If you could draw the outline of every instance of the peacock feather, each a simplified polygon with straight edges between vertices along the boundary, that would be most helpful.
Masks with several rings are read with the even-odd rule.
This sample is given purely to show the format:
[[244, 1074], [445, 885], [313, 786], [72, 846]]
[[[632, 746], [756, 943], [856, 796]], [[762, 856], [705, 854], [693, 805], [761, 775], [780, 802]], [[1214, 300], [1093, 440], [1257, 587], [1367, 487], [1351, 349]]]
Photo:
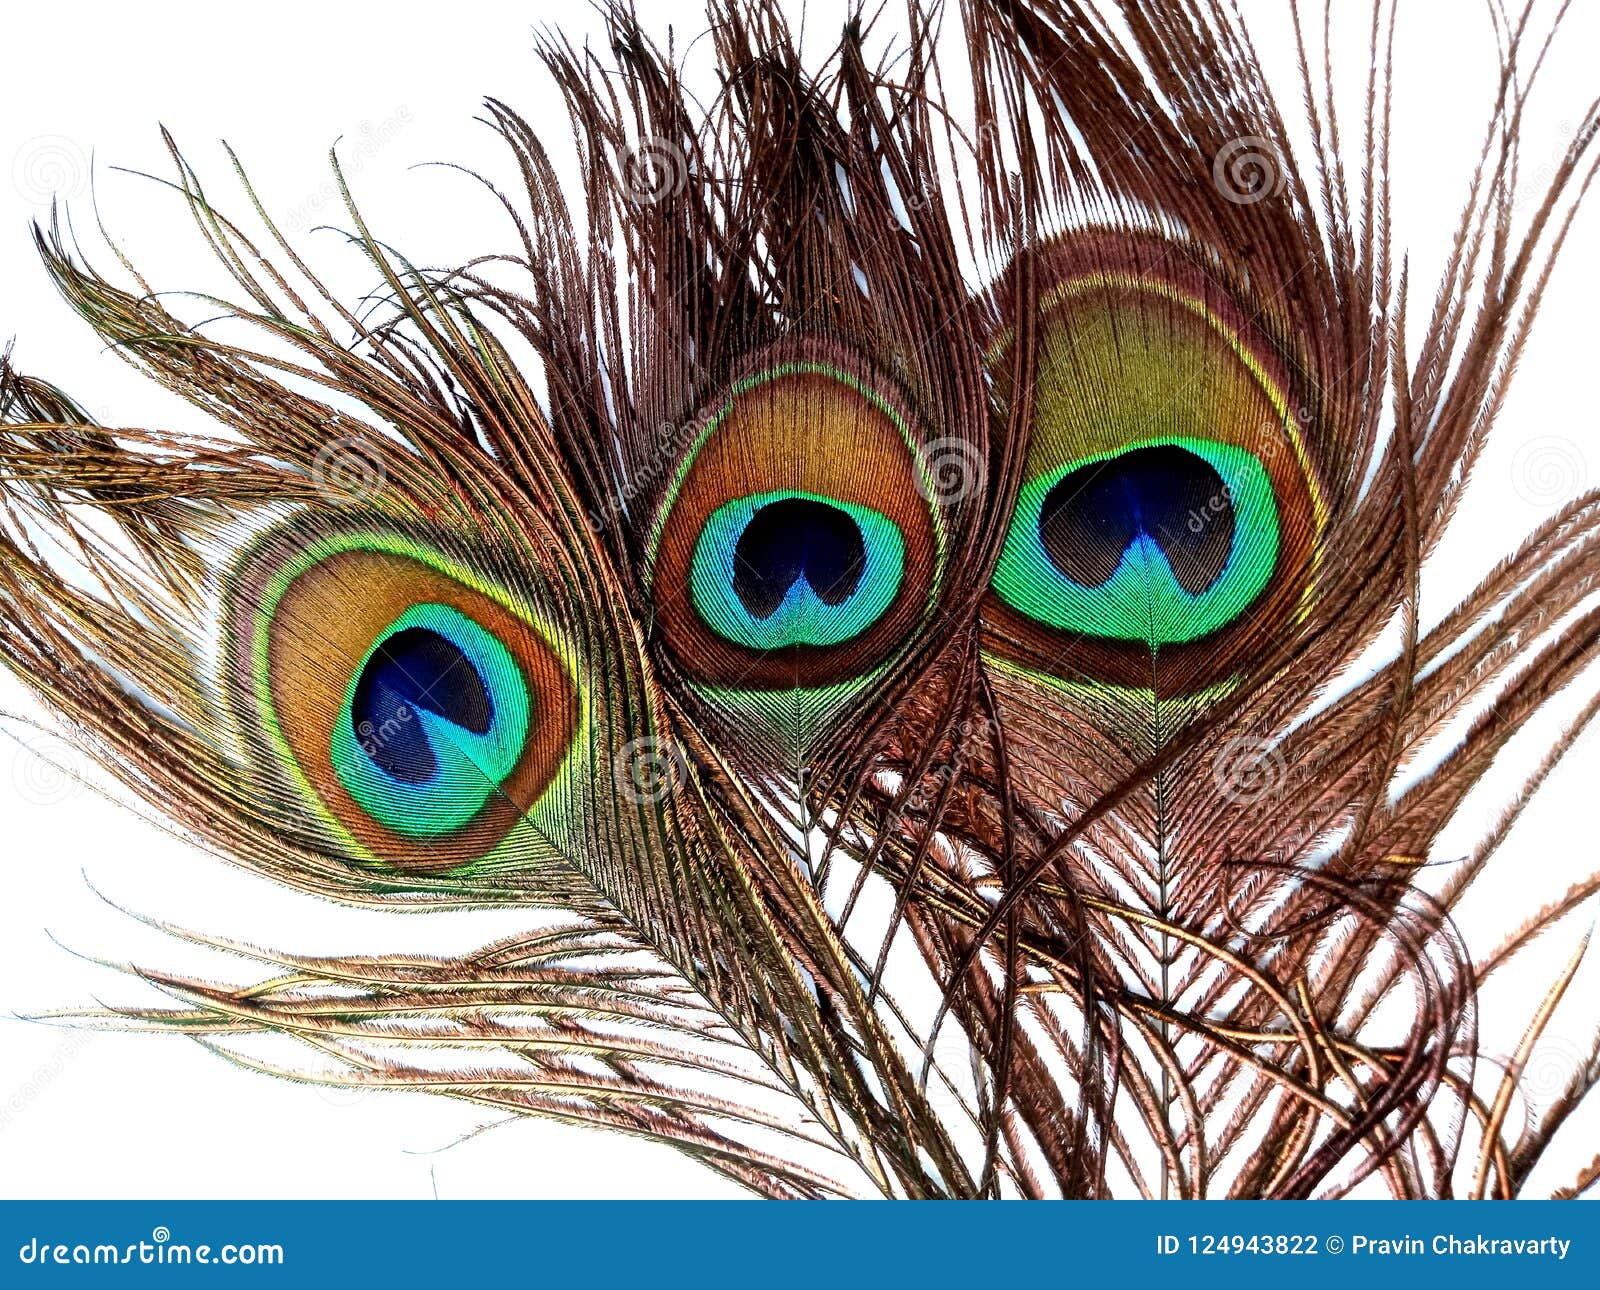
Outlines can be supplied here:
[[[1414, 285], [1392, 232], [1389, 149], [1394, 13], [1370, 5], [1365, 101], [1340, 117], [1326, 29], [1297, 17], [1299, 94], [1275, 97], [1243, 21], [1224, 0], [915, 4], [896, 43], [853, 18], [823, 66], [807, 64], [776, 0], [709, 2], [717, 95], [703, 103], [625, 4], [608, 8], [609, 58], [547, 35], [540, 52], [570, 111], [580, 182], [564, 188], [541, 134], [499, 101], [486, 108], [517, 169], [508, 244], [456, 269], [420, 268], [380, 240], [338, 179], [377, 301], [361, 308], [330, 293], [236, 164], [247, 222], [223, 214], [171, 140], [172, 190], [233, 287], [192, 323], [125, 258], [103, 273], [54, 220], [35, 240], [65, 299], [119, 355], [215, 421], [213, 437], [106, 427], [49, 384], [0, 368], [0, 653], [114, 778], [217, 854], [313, 895], [386, 910], [517, 909], [528, 931], [462, 956], [309, 957], [168, 929], [264, 966], [251, 988], [139, 967], [173, 1002], [98, 1019], [185, 1034], [236, 1062], [293, 1078], [436, 1093], [664, 1141], [764, 1196], [1518, 1195], [1600, 1078], [1600, 1043], [1526, 1125], [1509, 1116], [1519, 1079], [1582, 960], [1582, 947], [1537, 1000], [1514, 1058], [1492, 1063], [1477, 1036], [1477, 990], [1600, 889], [1590, 875], [1491, 950], [1462, 943], [1451, 916], [1597, 704], [1584, 703], [1469, 855], [1442, 855], [1437, 838], [1522, 725], [1560, 698], [1600, 639], [1600, 492], [1582, 495], [1524, 538], [1449, 615], [1422, 627], [1421, 580], [1487, 441], [1556, 258], [1599, 162], [1593, 106], [1541, 187], [1517, 183], [1522, 113], [1557, 25], [1503, 14], [1501, 83], [1440, 280]], [[297, 1041], [304, 1064], [261, 1056], [264, 1037]]]

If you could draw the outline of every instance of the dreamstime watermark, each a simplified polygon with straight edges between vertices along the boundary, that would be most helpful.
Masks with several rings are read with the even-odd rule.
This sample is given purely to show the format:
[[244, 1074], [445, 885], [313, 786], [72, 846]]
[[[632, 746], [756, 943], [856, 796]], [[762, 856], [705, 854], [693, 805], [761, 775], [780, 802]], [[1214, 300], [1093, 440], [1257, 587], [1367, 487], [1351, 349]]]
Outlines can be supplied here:
[[360, 436], [344, 436], [330, 442], [317, 452], [312, 465], [312, 479], [318, 491], [329, 504], [343, 506], [369, 501], [383, 490], [387, 482], [387, 472], [384, 462], [372, 445]]
[[919, 777], [917, 783], [905, 797], [904, 809], [913, 814], [930, 814], [959, 780], [975, 751], [994, 746], [1000, 729], [995, 722], [978, 712], [967, 716], [955, 725], [950, 734], [951, 745], [949, 756], [933, 765]]
[[655, 137], [640, 142], [623, 157], [621, 172], [623, 191], [634, 205], [651, 206], [681, 194], [687, 186], [689, 175], [688, 162], [681, 148], [669, 140]]
[[1228, 201], [1237, 205], [1252, 205], [1281, 193], [1287, 184], [1286, 163], [1277, 146], [1262, 136], [1249, 135], [1233, 139], [1224, 144], [1213, 157], [1212, 178], [1217, 191]]
[[360, 748], [370, 760], [377, 761], [381, 752], [399, 736], [414, 717], [414, 710], [411, 704], [402, 702], [398, 705], [394, 714], [375, 726], [371, 720], [363, 720], [355, 728]]
[[90, 1031], [74, 1030], [68, 1032], [46, 1060], [41, 1064], [0, 1102], [0, 1134], [4, 1132], [31, 1108], [34, 1103], [60, 1078], [70, 1064], [89, 1047], [97, 1036]]
[[1575, 1085], [1579, 1087], [1600, 1077], [1600, 1071], [1594, 1070], [1589, 1051], [1564, 1038], [1547, 1039], [1536, 1046], [1519, 1072], [1516, 1081], [1517, 1089], [1531, 1105], [1543, 1107], [1567, 1095]]
[[673, 467], [698, 435], [699, 425], [691, 421], [679, 423], [663, 423], [658, 429], [656, 440], [649, 459], [618, 483], [613, 495], [606, 500], [603, 506], [587, 513], [587, 523], [592, 532], [601, 533], [613, 517], [626, 511], [630, 504], [642, 494], [654, 492], [658, 483]]
[[18, 1249], [20, 1263], [32, 1265], [93, 1266], [124, 1266], [143, 1265], [166, 1266], [208, 1265], [237, 1266], [282, 1266], [285, 1261], [284, 1246], [276, 1243], [225, 1243], [221, 1245], [174, 1243], [169, 1227], [158, 1225], [152, 1230], [148, 1239], [126, 1244], [110, 1242], [64, 1242], [36, 1235]]
[[1275, 794], [1281, 789], [1288, 768], [1279, 747], [1266, 740], [1252, 737], [1238, 737], [1227, 741], [1213, 755], [1211, 767], [1213, 781], [1223, 798], [1249, 806]]
[[17, 738], [12, 751], [11, 780], [18, 796], [35, 805], [57, 805], [74, 797], [85, 787], [87, 767], [83, 753], [72, 743], [58, 735], [41, 731], [25, 738]]
[[349, 1107], [368, 1099], [376, 1092], [381, 1091], [380, 1086], [375, 1084], [314, 1082], [312, 1086], [319, 1099], [330, 1106], [341, 1109]]
[[905, 810], [914, 815], [930, 814], [947, 792], [947, 787], [957, 780], [961, 772], [961, 766], [957, 759], [934, 766], [920, 778], [905, 800]]
[[[924, 1094], [928, 1106], [941, 1115], [951, 1115], [974, 1103], [974, 1082], [973, 1049], [965, 1035], [956, 1027], [947, 1022], [940, 1029], [933, 1043]], [[915, 1063], [918, 1067], [926, 1057], [926, 1053]]]
[[1191, 534], [1198, 536], [1219, 518], [1225, 515], [1231, 518], [1237, 507], [1234, 484], [1225, 480], [1222, 488], [1207, 498], [1203, 503], [1191, 508], [1184, 524]]
[[[401, 105], [379, 123], [363, 122], [354, 141], [341, 140], [338, 150], [339, 171], [347, 179], [359, 173], [414, 119], [409, 106]], [[283, 224], [288, 230], [299, 232], [316, 223], [327, 208], [341, 208], [344, 199], [342, 191], [335, 179], [330, 178], [289, 213]]]
[[940, 199], [940, 193], [936, 182], [931, 177], [925, 176], [917, 179], [909, 194], [901, 194], [902, 203], [907, 214], [918, 213], [936, 206]]
[[1546, 507], [1567, 500], [1582, 489], [1588, 479], [1588, 465], [1582, 449], [1576, 442], [1558, 435], [1541, 435], [1520, 445], [1513, 458], [1511, 470], [1513, 489], [1522, 500], [1536, 507]]
[[71, 198], [82, 194], [88, 187], [91, 166], [88, 155], [74, 140], [57, 134], [34, 137], [23, 144], [13, 156], [11, 175], [15, 190], [28, 201], [44, 206], [53, 200]]
[[916, 488], [924, 499], [937, 505], [951, 506], [980, 491], [986, 482], [985, 463], [976, 444], [955, 436], [932, 440], [917, 452]]
[[[1191, 507], [1184, 519], [1184, 525], [1191, 535], [1199, 536], [1215, 521], [1225, 516], [1232, 518], [1239, 508], [1241, 479], [1237, 477], [1219, 477], [1220, 486], [1201, 502]], [[1269, 468], [1289, 450], [1289, 442], [1279, 423], [1272, 423], [1253, 449], [1253, 457], [1262, 467]], [[1312, 414], [1308, 408], [1289, 409], [1298, 427], [1310, 424]], [[1163, 535], [1170, 534], [1171, 528], [1163, 526]]]
[[613, 763], [613, 780], [623, 796], [635, 804], [650, 805], [658, 804], [676, 793], [686, 778], [688, 770], [687, 761], [681, 748], [674, 740], [651, 735], [632, 740], [617, 753]]
[[1556, 137], [1570, 140], [1544, 156], [1537, 164], [1520, 166], [1515, 192], [1512, 196], [1512, 208], [1520, 214], [1536, 209], [1547, 200], [1551, 188], [1571, 160], [1586, 153], [1600, 128], [1600, 120], [1592, 120], [1580, 125], [1568, 119], [1559, 123], [1552, 132]]

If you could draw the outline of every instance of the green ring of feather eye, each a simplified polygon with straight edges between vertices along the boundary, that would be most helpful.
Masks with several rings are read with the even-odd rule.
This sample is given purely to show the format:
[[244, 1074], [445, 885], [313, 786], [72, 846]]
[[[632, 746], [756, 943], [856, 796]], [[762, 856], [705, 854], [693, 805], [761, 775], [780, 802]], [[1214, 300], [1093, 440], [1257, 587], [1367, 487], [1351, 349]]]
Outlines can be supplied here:
[[[1009, 605], [1039, 622], [1084, 636], [1143, 642], [1153, 645], [1178, 644], [1200, 638], [1236, 619], [1267, 586], [1276, 564], [1279, 545], [1278, 513], [1269, 475], [1255, 455], [1235, 445], [1185, 437], [1165, 437], [1127, 444], [1114, 451], [1078, 458], [1028, 482], [1021, 490], [993, 580], [994, 591]], [[1206, 460], [1222, 477], [1234, 510], [1235, 532], [1233, 548], [1217, 581], [1197, 595], [1182, 589], [1156, 544], [1145, 535], [1130, 544], [1112, 578], [1098, 587], [1087, 587], [1064, 576], [1047, 555], [1038, 529], [1045, 496], [1066, 474], [1142, 447], [1178, 446]]]
[[[690, 589], [696, 611], [711, 630], [738, 645], [762, 651], [797, 645], [827, 647], [844, 643], [869, 628], [892, 605], [904, 575], [904, 542], [898, 527], [880, 512], [854, 503], [799, 490], [779, 490], [737, 498], [717, 508], [702, 527], [691, 561]], [[736, 543], [759, 509], [771, 503], [791, 499], [813, 500], [844, 511], [859, 527], [866, 557], [856, 589], [842, 604], [830, 605], [820, 599], [802, 577], [796, 579], [778, 610], [763, 620], [753, 617], [739, 599], [734, 584]]]
[[[526, 744], [532, 717], [532, 700], [520, 669], [504, 645], [476, 622], [446, 605], [420, 603], [403, 613], [373, 643], [352, 676], [331, 740], [333, 770], [360, 806], [386, 827], [409, 837], [432, 837], [450, 832], [471, 821], [514, 768]], [[493, 716], [487, 733], [478, 735], [420, 708], [412, 709], [428, 737], [438, 765], [433, 781], [413, 785], [392, 779], [368, 757], [354, 727], [352, 708], [359, 680], [372, 656], [388, 638], [409, 628], [428, 628], [454, 643], [468, 659], [489, 692]], [[384, 736], [382, 730], [362, 736], [368, 740]]]

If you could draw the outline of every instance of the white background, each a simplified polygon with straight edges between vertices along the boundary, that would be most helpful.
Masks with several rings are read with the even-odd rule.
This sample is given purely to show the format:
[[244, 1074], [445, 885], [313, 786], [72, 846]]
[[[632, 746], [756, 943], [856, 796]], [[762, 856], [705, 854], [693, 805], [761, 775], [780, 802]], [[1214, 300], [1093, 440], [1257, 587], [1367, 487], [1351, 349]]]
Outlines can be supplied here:
[[[483, 96], [501, 97], [526, 115], [558, 152], [569, 133], [564, 108], [533, 54], [535, 25], [558, 26], [578, 40], [596, 26], [585, 4], [347, 6], [324, 3], [11, 6], [6, 15], [7, 66], [0, 76], [0, 340], [16, 334], [18, 366], [63, 385], [108, 424], [202, 428], [196, 416], [110, 356], [56, 296], [33, 255], [27, 228], [60, 190], [96, 263], [110, 262], [93, 237], [89, 174], [107, 227], [161, 288], [188, 288], [216, 281], [178, 203], [112, 166], [170, 174], [157, 123], [170, 127], [219, 205], [240, 207], [220, 138], [236, 147], [268, 205], [340, 288], [359, 293], [371, 279], [318, 223], [340, 221], [325, 154], [337, 136], [357, 195], [380, 235], [420, 262], [451, 263], [511, 245], [502, 216], [468, 179], [418, 163], [461, 162], [510, 184], [514, 175], [493, 134], [473, 121]], [[112, 907], [307, 954], [464, 948], [515, 929], [515, 914], [429, 919], [341, 910], [243, 875], [85, 789], [59, 780], [41, 756], [72, 761], [64, 744], [37, 736], [0, 750], [0, 1196], [713, 1196], [736, 1190], [670, 1151], [581, 1130], [522, 1121], [467, 1138], [485, 1121], [473, 1108], [422, 1095], [337, 1094], [246, 1073], [175, 1037], [76, 1036], [8, 1015], [142, 998], [139, 985], [79, 956], [183, 967], [182, 948]], [[1427, 570], [1425, 611], [1432, 621], [1561, 500], [1600, 481], [1600, 419], [1594, 398], [1600, 210], [1589, 210], [1551, 291], [1512, 399], [1447, 547]], [[1413, 286], [1426, 302], [1469, 178], [1494, 88], [1494, 44], [1485, 6], [1439, 0], [1402, 5], [1394, 167], [1400, 247], [1410, 251]], [[1600, 741], [1591, 733], [1555, 774], [1509, 844], [1495, 880], [1463, 917], [1470, 943], [1484, 950], [1511, 919], [1596, 863], [1594, 793]], [[1579, 0], [1527, 124], [1524, 166], [1531, 182], [1547, 174], [1595, 89], [1591, 51], [1600, 47], [1600, 2]], [[1559, 1051], [1572, 1052], [1600, 1009], [1600, 974], [1586, 967], [1553, 1034]], [[1497, 774], [1453, 826], [1436, 855], [1465, 852], [1516, 780]], [[1252, 5], [1268, 65], [1291, 71], [1281, 6]], [[1565, 928], [1514, 990], [1532, 997], [1575, 944]], [[647, 5], [653, 28], [676, 23], [680, 47], [705, 26], [695, 5]], [[842, 10], [835, 3], [810, 5], [807, 44], [820, 49]], [[1525, 741], [1530, 756], [1579, 700], [1569, 694]], [[1359, 5], [1343, 3], [1341, 32], [1358, 50], [1366, 28]], [[12, 678], [0, 676], [0, 709], [29, 710]], [[1342, 78], [1360, 90], [1365, 68], [1351, 60]]]

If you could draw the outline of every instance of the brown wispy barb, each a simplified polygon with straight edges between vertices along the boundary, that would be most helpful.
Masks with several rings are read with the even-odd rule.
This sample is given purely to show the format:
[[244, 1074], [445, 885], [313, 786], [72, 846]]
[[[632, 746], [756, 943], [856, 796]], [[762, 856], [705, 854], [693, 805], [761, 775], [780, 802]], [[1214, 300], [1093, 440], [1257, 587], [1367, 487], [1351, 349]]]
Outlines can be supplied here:
[[[499, 102], [487, 108], [517, 164], [511, 243], [451, 272], [402, 260], [349, 204], [354, 242], [382, 283], [375, 308], [333, 298], [245, 181], [242, 224], [222, 215], [174, 147], [174, 190], [235, 288], [192, 325], [128, 263], [104, 275], [52, 226], [38, 244], [67, 301], [128, 361], [216, 418], [215, 439], [101, 426], [64, 395], [5, 369], [0, 650], [111, 773], [215, 852], [316, 895], [395, 910], [516, 906], [529, 931], [464, 957], [311, 958], [180, 934], [267, 965], [252, 989], [139, 969], [176, 1003], [102, 1019], [183, 1032], [239, 1062], [297, 1078], [435, 1092], [654, 1138], [767, 1196], [1516, 1195], [1600, 1076], [1600, 1047], [1575, 1054], [1562, 1088], [1524, 1115], [1518, 1087], [1583, 953], [1527, 1007], [1526, 1036], [1507, 1064], [1479, 1052], [1476, 990], [1600, 888], [1591, 875], [1495, 947], [1462, 944], [1450, 916], [1595, 705], [1583, 706], [1470, 856], [1440, 855], [1434, 841], [1518, 727], [1561, 694], [1600, 637], [1600, 493], [1562, 507], [1433, 629], [1419, 626], [1419, 588], [1494, 419], [1596, 157], [1593, 109], [1541, 193], [1515, 185], [1521, 114], [1553, 32], [1516, 21], [1442, 280], [1412, 283], [1389, 233], [1390, 9], [1374, 5], [1363, 112], [1341, 119], [1318, 25], [1302, 28], [1299, 94], [1276, 100], [1237, 16], [1221, 1], [969, 3], [941, 29], [918, 5], [894, 47], [852, 23], [823, 67], [805, 67], [777, 3], [713, 3], [717, 93], [696, 98], [627, 9], [611, 10], [609, 58], [548, 39], [542, 55], [569, 105], [582, 185], [564, 191], [537, 131]], [[1387, 629], [1396, 643], [1377, 667], [1355, 667]]]

